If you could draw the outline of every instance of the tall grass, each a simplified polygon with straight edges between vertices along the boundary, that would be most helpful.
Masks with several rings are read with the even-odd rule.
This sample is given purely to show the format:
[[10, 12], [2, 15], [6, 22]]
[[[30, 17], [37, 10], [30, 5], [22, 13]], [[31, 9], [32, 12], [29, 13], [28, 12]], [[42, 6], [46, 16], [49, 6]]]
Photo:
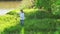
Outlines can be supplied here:
[[[51, 16], [53, 16], [49, 14], [44, 11], [38, 11], [38, 9], [26, 9], [24, 11], [26, 20], [25, 18], [24, 22], [24, 27], [21, 27], [20, 25], [19, 14], [18, 16], [17, 11], [12, 11], [3, 16], [0, 16], [0, 32], [2, 32], [2, 34], [51, 34], [58, 33], [60, 32], [55, 32], [59, 30], [60, 30], [59, 28], [60, 24], [59, 26], [60, 22], [59, 19], [55, 19], [50, 17]], [[11, 15], [11, 13], [12, 13], [12, 14]]]

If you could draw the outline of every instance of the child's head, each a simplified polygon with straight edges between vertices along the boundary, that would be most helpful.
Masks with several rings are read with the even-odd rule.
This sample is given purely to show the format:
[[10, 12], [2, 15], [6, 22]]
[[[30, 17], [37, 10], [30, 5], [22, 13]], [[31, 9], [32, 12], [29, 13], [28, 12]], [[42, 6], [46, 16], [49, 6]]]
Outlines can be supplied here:
[[20, 11], [23, 13], [23, 12], [22, 8]]

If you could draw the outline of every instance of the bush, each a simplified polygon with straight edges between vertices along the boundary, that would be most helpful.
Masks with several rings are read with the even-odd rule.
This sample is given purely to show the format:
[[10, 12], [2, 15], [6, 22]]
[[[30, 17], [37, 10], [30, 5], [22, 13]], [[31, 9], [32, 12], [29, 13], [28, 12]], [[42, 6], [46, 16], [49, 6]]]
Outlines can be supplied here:
[[8, 28], [12, 26], [14, 26], [19, 23], [19, 18], [15, 18], [15, 16], [11, 15], [3, 15], [5, 16], [0, 16], [0, 31], [2, 31], [6, 28]]
[[[24, 10], [25, 16], [27, 19], [38, 18], [36, 19], [46, 18], [50, 18], [52, 15], [49, 13], [45, 11], [40, 11], [37, 9], [27, 9], [29, 10]], [[17, 13], [17, 11], [11, 11], [8, 13], [6, 14], [13, 15], [17, 15], [18, 18], [19, 16]]]
[[[47, 19], [31, 19], [25, 20], [24, 25], [24, 31], [33, 31], [37, 32], [37, 31], [41, 32], [39, 31], [43, 32], [52, 31], [56, 31], [56, 23], [57, 23], [55, 19], [51, 19], [47, 18], [49, 19], [45, 18]], [[19, 34], [19, 31], [20, 33], [22, 26], [21, 28], [19, 23], [19, 25], [17, 24], [18, 25], [5, 29], [3, 33], [6, 34], [4, 33], [8, 34], [6, 33], [10, 34], [9, 33], [13, 34], [14, 33], [18, 33]], [[25, 32], [25, 33], [26, 33], [27, 32]]]
[[15, 11], [11, 11], [6, 14], [13, 15], [15, 14], [16, 16], [16, 12]]
[[50, 16], [51, 15], [44, 11], [36, 11], [35, 14], [36, 16], [35, 17], [39, 19], [40, 18], [49, 18]]
[[38, 11], [38, 10], [34, 12], [33, 11], [27, 14], [25, 12], [25, 15], [26, 17], [31, 19], [34, 18], [40, 19], [43, 18], [50, 18], [50, 16], [53, 16], [45, 11]]
[[[54, 31], [56, 30], [56, 24], [57, 22], [53, 19], [42, 19], [36, 20], [38, 19], [34, 19], [30, 20], [26, 20], [25, 22], [25, 24], [24, 28], [25, 26], [25, 31], [51, 31], [49, 30]], [[27, 27], [27, 25], [28, 25], [28, 26]]]
[[60, 11], [56, 11], [58, 12], [53, 12], [53, 18], [58, 19], [60, 19]]
[[3, 33], [2, 31], [2, 34], [20, 34], [20, 32], [21, 28], [18, 26], [12, 26], [12, 27], [5, 29]]
[[11, 15], [18, 17], [19, 17], [19, 14], [14, 10], [12, 11], [11, 11], [6, 14]]

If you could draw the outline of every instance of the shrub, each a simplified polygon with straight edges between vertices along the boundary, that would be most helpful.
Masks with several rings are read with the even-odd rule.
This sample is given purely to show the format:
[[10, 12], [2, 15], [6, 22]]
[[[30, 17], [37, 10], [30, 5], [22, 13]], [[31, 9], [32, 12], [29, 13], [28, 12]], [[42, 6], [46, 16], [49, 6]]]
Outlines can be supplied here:
[[43, 18], [50, 18], [48, 17], [53, 16], [45, 11], [38, 11], [38, 10], [34, 12], [33, 11], [27, 14], [25, 12], [25, 15], [26, 17], [31, 19], [34, 18], [40, 19]]
[[19, 14], [15, 11], [11, 11], [6, 14], [11, 15], [18, 17], [19, 17]]
[[[57, 22], [53, 19], [40, 19], [42, 20], [38, 19], [40, 20], [34, 19], [30, 20], [26, 20], [25, 22], [25, 24], [24, 28], [25, 26], [25, 31], [51, 31], [49, 30], [54, 31], [56, 30], [56, 24]], [[27, 27], [27, 25], [28, 25], [28, 26]]]
[[[50, 18], [52, 15], [49, 13], [45, 11], [40, 11], [37, 9], [26, 9], [28, 10], [24, 10], [25, 16], [27, 18], [31, 18], [29, 19], [36, 18], [38, 19], [43, 18]], [[19, 14], [17, 14], [17, 11], [11, 11], [8, 13], [6, 14], [13, 15], [17, 15], [15, 16], [19, 17]]]
[[5, 29], [3, 33], [2, 31], [2, 34], [20, 34], [20, 32], [21, 28], [18, 26], [12, 26], [12, 27]]

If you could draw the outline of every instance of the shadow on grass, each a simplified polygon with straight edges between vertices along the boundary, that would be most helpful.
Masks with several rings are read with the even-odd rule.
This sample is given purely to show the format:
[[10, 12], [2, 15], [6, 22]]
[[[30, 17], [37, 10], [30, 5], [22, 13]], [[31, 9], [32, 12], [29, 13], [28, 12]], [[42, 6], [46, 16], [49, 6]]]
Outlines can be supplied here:
[[[40, 32], [38, 33], [42, 32], [43, 34], [46, 32], [47, 33], [48, 32], [52, 32], [52, 33], [56, 31], [56, 25], [55, 27], [56, 23], [54, 19], [49, 20], [51, 19], [48, 20], [48, 19], [43, 20], [45, 19], [38, 19], [40, 20], [36, 19], [31, 19], [33, 20], [27, 20], [29, 21], [25, 20], [25, 22], [24, 27], [21, 27], [20, 24], [18, 24], [15, 26], [13, 26], [4, 30], [3, 34], [31, 34], [29, 33], [33, 34], [37, 32]], [[44, 32], [44, 33], [43, 33], [43, 32]]]
[[20, 25], [15, 25], [17, 26], [13, 26], [9, 28], [6, 28], [3, 33], [2, 31], [2, 34], [20, 34], [21, 29]]

